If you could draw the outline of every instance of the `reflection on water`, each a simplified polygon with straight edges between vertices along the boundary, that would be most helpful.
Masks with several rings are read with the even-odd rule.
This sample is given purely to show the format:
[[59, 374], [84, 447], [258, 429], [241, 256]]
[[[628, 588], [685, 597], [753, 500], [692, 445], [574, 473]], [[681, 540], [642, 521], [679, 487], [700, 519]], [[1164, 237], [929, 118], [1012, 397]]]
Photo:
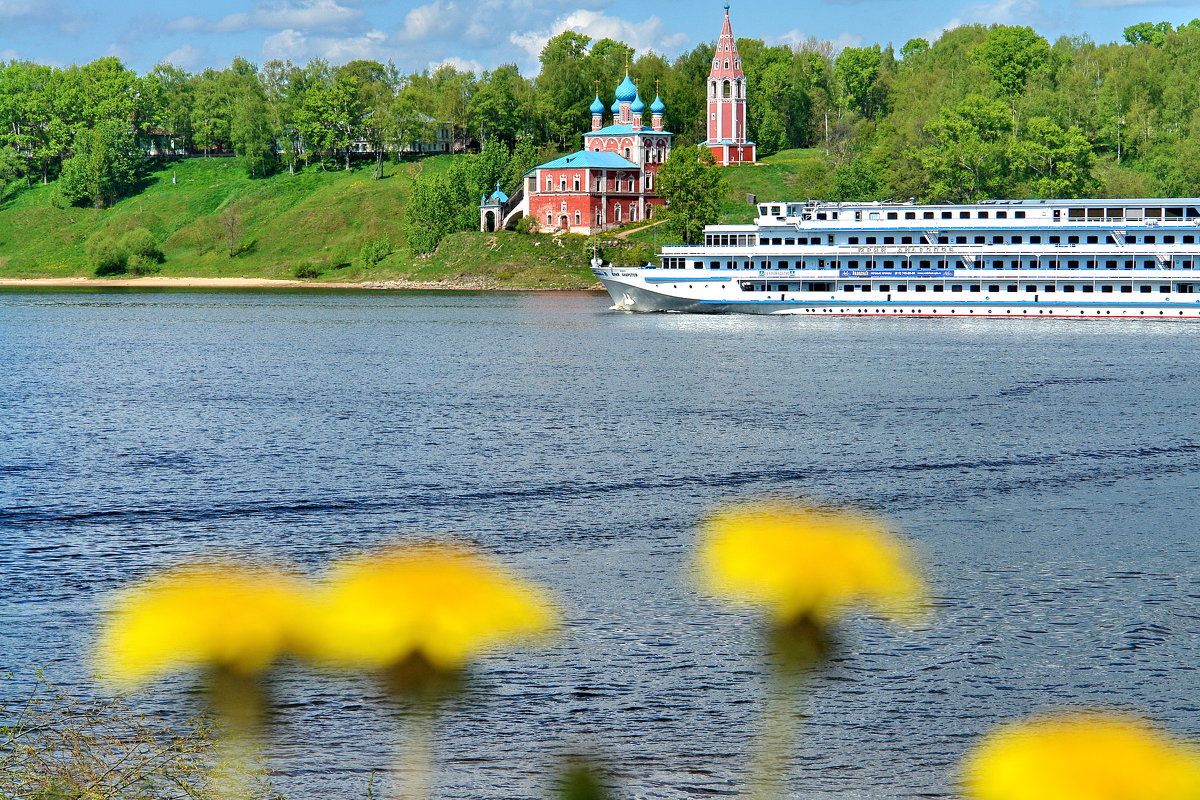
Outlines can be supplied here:
[[[491, 658], [481, 667], [471, 709], [447, 717], [440, 736], [441, 797], [541, 797], [559, 750], [588, 750], [613, 761], [630, 797], [673, 797], [735, 793], [760, 691], [755, 632], [742, 614], [714, 606], [690, 590], [686, 569], [697, 518], [719, 501], [771, 492], [811, 494], [874, 509], [894, 518], [922, 550], [937, 596], [937, 616], [928, 628], [907, 633], [864, 621], [850, 632], [855, 648], [815, 688], [793, 783], [797, 798], [883, 798], [951, 795], [953, 766], [972, 738], [1000, 721], [1048, 706], [1095, 704], [1143, 710], [1184, 736], [1200, 737], [1200, 677], [1194, 644], [1200, 629], [1200, 549], [1194, 520], [1200, 465], [1195, 359], [1200, 327], [1187, 323], [711, 317], [615, 314], [598, 294], [4, 292], [0, 298], [0, 557], [2, 669], [46, 668], [60, 682], [86, 682], [85, 649], [105, 591], [191, 554], [229, 550], [318, 570], [328, 560], [411, 532], [454, 532], [497, 552], [532, 578], [556, 586], [568, 614], [568, 630], [553, 648]], [[389, 764], [390, 724], [364, 685], [294, 673], [280, 689], [288, 721], [276, 745], [280, 786], [296, 797], [363, 798], [370, 773]]]

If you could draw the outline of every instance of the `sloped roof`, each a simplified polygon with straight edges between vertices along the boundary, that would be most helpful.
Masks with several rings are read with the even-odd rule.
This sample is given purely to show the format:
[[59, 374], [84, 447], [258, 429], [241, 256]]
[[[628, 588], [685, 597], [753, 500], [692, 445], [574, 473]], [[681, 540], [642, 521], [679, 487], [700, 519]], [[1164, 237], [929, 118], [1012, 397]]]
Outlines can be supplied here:
[[552, 168], [601, 168], [624, 169], [638, 169], [637, 165], [615, 153], [582, 150], [540, 165], [537, 169]]
[[652, 128], [644, 126], [638, 131], [634, 130], [632, 124], [613, 124], [603, 128], [598, 131], [589, 131], [584, 134], [585, 137], [608, 135], [675, 135], [668, 131], [657, 131]]

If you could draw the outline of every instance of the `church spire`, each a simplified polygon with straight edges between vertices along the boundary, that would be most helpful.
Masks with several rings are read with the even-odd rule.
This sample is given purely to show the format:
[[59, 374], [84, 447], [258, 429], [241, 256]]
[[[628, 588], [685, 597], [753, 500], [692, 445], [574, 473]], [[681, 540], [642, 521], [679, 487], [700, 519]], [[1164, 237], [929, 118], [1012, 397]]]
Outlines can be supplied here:
[[725, 164], [756, 160], [755, 144], [747, 141], [747, 82], [733, 33], [728, 4], [725, 4], [722, 26], [708, 80], [707, 146], [712, 150], [717, 163]]

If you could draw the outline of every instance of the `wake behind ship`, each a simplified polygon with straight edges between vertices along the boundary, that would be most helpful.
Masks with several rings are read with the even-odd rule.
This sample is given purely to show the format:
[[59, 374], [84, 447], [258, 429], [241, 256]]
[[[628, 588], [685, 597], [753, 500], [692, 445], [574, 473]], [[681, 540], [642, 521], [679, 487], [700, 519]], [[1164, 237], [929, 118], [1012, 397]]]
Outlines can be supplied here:
[[919, 205], [912, 203], [760, 203], [752, 225], [708, 225], [702, 245], [663, 246], [658, 264], [619, 269], [593, 261], [592, 268], [619, 309], [635, 311], [873, 316], [984, 316], [1200, 319], [1200, 199], [986, 201], [969, 205]]

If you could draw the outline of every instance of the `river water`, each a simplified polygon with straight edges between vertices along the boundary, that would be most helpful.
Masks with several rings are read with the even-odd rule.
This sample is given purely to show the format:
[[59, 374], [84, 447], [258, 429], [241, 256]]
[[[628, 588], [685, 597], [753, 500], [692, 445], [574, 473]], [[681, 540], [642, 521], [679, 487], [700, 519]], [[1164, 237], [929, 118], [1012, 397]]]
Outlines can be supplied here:
[[[1200, 325], [1144, 321], [828, 319], [621, 314], [599, 294], [0, 292], [0, 667], [24, 676], [41, 666], [58, 682], [87, 685], [86, 652], [106, 593], [165, 564], [217, 551], [319, 571], [326, 561], [413, 534], [452, 534], [476, 541], [557, 593], [568, 622], [552, 646], [493, 656], [481, 663], [469, 702], [442, 718], [437, 739], [439, 798], [541, 798], [563, 751], [591, 752], [612, 765], [623, 797], [685, 798], [738, 792], [763, 686], [752, 619], [694, 593], [686, 570], [697, 519], [720, 502], [778, 492], [869, 507], [891, 518], [919, 548], [936, 596], [936, 612], [926, 628], [901, 631], [867, 619], [852, 624], [838, 668], [813, 682], [790, 785], [792, 797], [843, 800], [954, 796], [954, 765], [976, 735], [999, 723], [1040, 709], [1084, 705], [1140, 711], [1179, 735], [1200, 739], [1200, 539], [1196, 518], [1200, 471]], [[295, 672], [282, 680], [283, 724], [272, 752], [277, 786], [292, 798], [364, 798], [371, 772], [387, 767], [394, 730], [369, 686]]]

